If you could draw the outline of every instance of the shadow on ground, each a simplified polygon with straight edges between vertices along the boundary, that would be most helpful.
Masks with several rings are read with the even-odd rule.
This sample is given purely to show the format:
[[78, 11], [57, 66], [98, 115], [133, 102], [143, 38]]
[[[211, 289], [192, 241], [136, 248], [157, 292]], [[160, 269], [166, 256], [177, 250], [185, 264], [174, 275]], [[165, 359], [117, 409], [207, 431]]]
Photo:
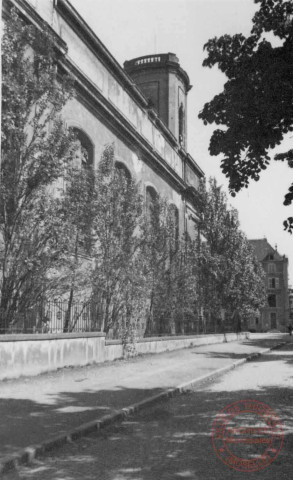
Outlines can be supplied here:
[[[1, 418], [0, 441], [1, 448], [0, 457], [0, 461], [6, 456], [15, 453], [20, 449], [32, 444], [34, 438], [40, 438], [39, 431], [43, 432], [41, 436], [45, 441], [49, 439], [67, 432], [79, 426], [83, 423], [99, 418], [113, 411], [129, 405], [161, 392], [164, 389], [127, 389], [118, 386], [116, 390], [84, 391], [80, 393], [76, 392], [59, 392], [58, 395], [52, 395], [52, 403], [41, 403], [38, 401], [34, 402], [30, 400], [10, 398], [0, 399], [0, 411], [5, 412], [5, 416]], [[36, 419], [36, 423], [32, 422], [32, 417]]]
[[[93, 434], [46, 456], [36, 461], [32, 467], [22, 468], [19, 474], [13, 473], [6, 479], [55, 480], [94, 480], [98, 478], [108, 480], [166, 480], [174, 479], [215, 480], [242, 480], [246, 474], [251, 479], [266, 480], [278, 478], [288, 480], [292, 477], [292, 467], [291, 462], [293, 443], [293, 384], [286, 386], [279, 384], [277, 378], [275, 384], [257, 389], [252, 388], [247, 390], [242, 388], [229, 390], [224, 388], [225, 382], [219, 379], [216, 383], [216, 391], [213, 390], [215, 383], [206, 383], [195, 390], [161, 403], [130, 418], [121, 424], [110, 427], [97, 434]], [[248, 398], [263, 402], [275, 410], [283, 423], [285, 436], [283, 448], [278, 456], [270, 466], [260, 472], [243, 473], [227, 467], [218, 458], [212, 444], [211, 437], [212, 424], [217, 414], [228, 404]], [[286, 347], [280, 351], [276, 351], [273, 356], [275, 361], [287, 363], [292, 361], [292, 347]], [[116, 397], [125, 396], [125, 400], [133, 394], [132, 390], [119, 390], [115, 392], [101, 392], [114, 406]], [[75, 405], [83, 405], [83, 401], [76, 394], [74, 400]], [[270, 369], [270, 355], [256, 362], [267, 362]], [[156, 391], [149, 391], [147, 395], [153, 395]]]
[[[117, 387], [111, 390], [97, 390], [96, 385], [92, 389], [79, 389], [86, 371], [80, 370], [80, 377], [75, 379], [76, 391], [69, 393], [65, 391], [48, 393], [43, 396], [37, 381], [36, 385], [28, 379], [26, 387], [29, 392], [29, 397], [35, 398], [35, 401], [25, 398], [25, 391], [18, 396], [17, 387], [15, 398], [8, 392], [5, 398], [0, 398], [1, 427], [0, 432], [0, 460], [24, 447], [38, 442], [42, 439], [48, 439], [67, 432], [80, 425], [100, 417], [113, 411], [145, 399], [163, 391], [162, 388], [141, 389]], [[221, 352], [213, 351], [213, 346], [210, 346], [211, 353], [204, 353], [208, 358], [222, 358], [239, 359], [245, 356], [243, 352], [238, 354], [231, 351], [234, 347], [227, 343]], [[242, 342], [244, 345], [267, 348], [276, 343], [274, 338]], [[284, 354], [286, 348], [290, 351], [291, 345], [283, 348], [282, 361], [293, 362], [292, 358], [289, 354], [287, 359]], [[202, 355], [201, 348], [194, 348], [189, 353]], [[50, 388], [50, 375], [46, 381], [46, 389]], [[268, 356], [266, 362], [270, 361]]]
[[[285, 343], [285, 346], [281, 345], [277, 346], [276, 350], [280, 348], [284, 351], [284, 350], [291, 351], [293, 344], [293, 336], [292, 339], [287, 336], [285, 336], [278, 339], [274, 338], [263, 339], [253, 340], [246, 340], [241, 342], [241, 345], [249, 347], [255, 347], [256, 353], [259, 348], [264, 349], [270, 349], [276, 345], [276, 340], [279, 340], [279, 343]], [[210, 352], [206, 354], [207, 357], [214, 358], [229, 358], [237, 360], [242, 358], [245, 356], [243, 352], [237, 353], [229, 351], [229, 344], [227, 344], [227, 351], [223, 352], [213, 351], [213, 346], [210, 347]], [[197, 355], [201, 354], [200, 350], [194, 349], [193, 354]]]

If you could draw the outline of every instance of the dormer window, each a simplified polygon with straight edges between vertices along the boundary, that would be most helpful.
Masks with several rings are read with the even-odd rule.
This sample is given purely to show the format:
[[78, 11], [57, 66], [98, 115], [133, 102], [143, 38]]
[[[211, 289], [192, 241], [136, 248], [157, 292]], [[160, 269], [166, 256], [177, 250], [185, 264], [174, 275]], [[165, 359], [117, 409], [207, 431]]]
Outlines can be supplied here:
[[276, 269], [275, 264], [270, 263], [269, 265], [268, 263], [268, 273], [275, 273]]

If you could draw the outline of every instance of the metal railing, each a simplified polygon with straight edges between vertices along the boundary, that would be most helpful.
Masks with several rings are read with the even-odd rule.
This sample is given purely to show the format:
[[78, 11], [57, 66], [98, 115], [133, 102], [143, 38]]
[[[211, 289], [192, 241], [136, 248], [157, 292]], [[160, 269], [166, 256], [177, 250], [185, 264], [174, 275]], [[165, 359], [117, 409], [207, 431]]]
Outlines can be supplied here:
[[[84, 301], [71, 301], [63, 300], [48, 300], [40, 302], [29, 309], [22, 311], [15, 310], [8, 320], [5, 321], [5, 317], [0, 315], [0, 334], [30, 334], [34, 333], [45, 334], [71, 333], [88, 332], [99, 332], [103, 331], [103, 316], [101, 312], [100, 305], [92, 300]], [[205, 319], [201, 317], [191, 315], [183, 320], [177, 318], [175, 322], [171, 322], [168, 316], [161, 316], [150, 323], [143, 319], [138, 320], [136, 325], [132, 325], [138, 337], [196, 335], [205, 334], [226, 333], [234, 331], [233, 324], [226, 321], [225, 324], [221, 324], [214, 318]], [[106, 333], [108, 338], [119, 338], [119, 324], [115, 328], [111, 329]]]
[[2, 333], [12, 334], [13, 333], [54, 333], [77, 332], [97, 332], [101, 331], [101, 324], [99, 316], [97, 313], [97, 305], [92, 302], [75, 301], [70, 304], [68, 301], [60, 300], [44, 301], [37, 304], [24, 312], [18, 311], [14, 311], [12, 320], [5, 321], [5, 318], [0, 319], [0, 324]]

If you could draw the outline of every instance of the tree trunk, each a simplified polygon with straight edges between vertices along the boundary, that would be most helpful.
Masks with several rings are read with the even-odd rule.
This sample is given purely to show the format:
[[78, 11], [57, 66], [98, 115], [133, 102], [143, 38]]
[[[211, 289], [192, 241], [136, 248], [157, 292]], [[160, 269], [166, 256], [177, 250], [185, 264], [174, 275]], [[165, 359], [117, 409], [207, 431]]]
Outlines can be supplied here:
[[63, 333], [68, 333], [69, 329], [70, 316], [73, 299], [73, 296], [74, 290], [72, 285], [70, 292], [69, 300], [68, 301], [67, 310], [65, 316], [65, 320], [64, 324]]

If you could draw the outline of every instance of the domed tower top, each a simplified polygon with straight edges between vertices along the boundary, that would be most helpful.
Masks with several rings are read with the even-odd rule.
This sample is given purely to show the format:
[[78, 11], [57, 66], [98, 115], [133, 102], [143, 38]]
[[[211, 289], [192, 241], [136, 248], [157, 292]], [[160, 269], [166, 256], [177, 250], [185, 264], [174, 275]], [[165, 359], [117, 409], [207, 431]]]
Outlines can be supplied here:
[[150, 105], [155, 108], [160, 118], [167, 126], [183, 147], [187, 150], [187, 94], [191, 87], [188, 75], [181, 67], [178, 59], [175, 54], [171, 53], [165, 54], [156, 54], [140, 57], [124, 62], [124, 69], [131, 77], [149, 101]]

